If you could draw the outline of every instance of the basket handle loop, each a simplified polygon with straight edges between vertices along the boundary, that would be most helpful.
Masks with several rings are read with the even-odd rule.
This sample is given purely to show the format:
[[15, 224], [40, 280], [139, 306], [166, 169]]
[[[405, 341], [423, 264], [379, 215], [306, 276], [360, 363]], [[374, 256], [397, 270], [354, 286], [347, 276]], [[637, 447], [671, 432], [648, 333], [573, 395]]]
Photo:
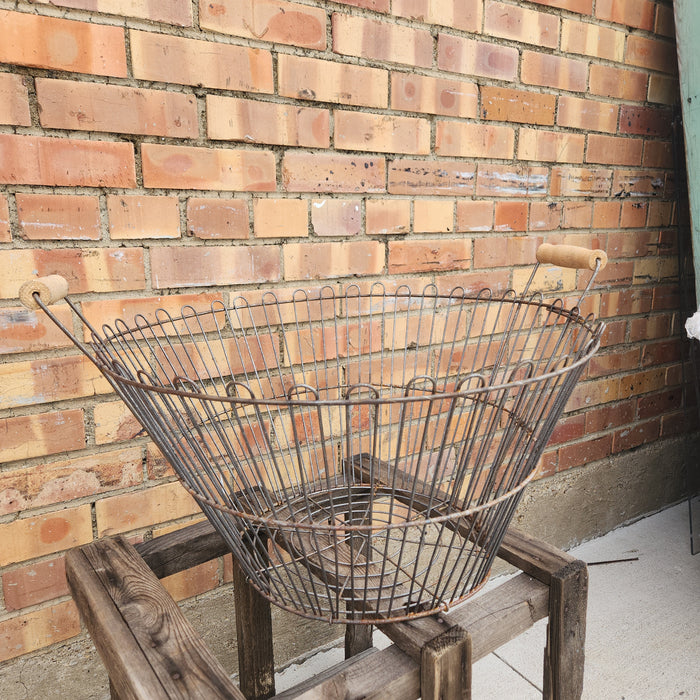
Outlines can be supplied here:
[[[601, 270], [607, 265], [608, 258], [604, 250], [596, 249], [592, 250], [585, 248], [572, 245], [555, 245], [546, 243], [539, 246], [536, 254], [537, 262], [544, 264], [550, 264], [562, 267], [578, 269], [588, 269], [592, 271]], [[595, 267], [599, 260], [599, 268]]]
[[19, 298], [22, 304], [27, 308], [33, 310], [41, 308], [34, 296], [37, 293], [41, 301], [44, 306], [48, 306], [57, 302], [65, 298], [68, 293], [68, 283], [66, 279], [58, 275], [50, 275], [25, 282], [21, 287], [19, 291]]

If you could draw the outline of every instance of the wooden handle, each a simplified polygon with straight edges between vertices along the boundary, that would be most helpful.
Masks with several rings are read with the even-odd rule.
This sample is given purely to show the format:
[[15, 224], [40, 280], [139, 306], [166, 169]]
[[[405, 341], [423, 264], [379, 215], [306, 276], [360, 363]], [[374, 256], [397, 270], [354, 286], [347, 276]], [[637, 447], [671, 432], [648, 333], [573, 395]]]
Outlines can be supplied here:
[[536, 255], [538, 262], [563, 267], [579, 269], [585, 269], [596, 270], [596, 261], [600, 261], [600, 269], [602, 270], [607, 264], [608, 259], [605, 251], [598, 249], [592, 250], [577, 246], [569, 245], [562, 245], [542, 244], [538, 249]]
[[19, 291], [19, 298], [22, 304], [29, 309], [34, 310], [40, 308], [33, 295], [38, 294], [43, 304], [46, 306], [53, 304], [62, 299], [68, 294], [68, 283], [66, 279], [58, 275], [50, 275], [48, 276], [39, 278], [25, 282], [21, 287]]

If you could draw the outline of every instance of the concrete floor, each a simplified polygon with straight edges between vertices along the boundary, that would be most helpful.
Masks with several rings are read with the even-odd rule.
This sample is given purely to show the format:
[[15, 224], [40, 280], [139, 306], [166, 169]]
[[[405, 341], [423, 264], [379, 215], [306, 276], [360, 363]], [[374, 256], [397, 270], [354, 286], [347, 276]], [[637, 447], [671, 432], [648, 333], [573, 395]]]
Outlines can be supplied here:
[[[669, 700], [673, 698], [700, 699], [700, 554], [692, 556], [689, 547], [688, 502], [684, 502], [572, 549], [571, 553], [590, 564], [584, 692], [585, 700]], [[542, 656], [547, 625], [544, 619], [527, 632], [474, 665], [473, 695], [476, 700], [528, 700], [542, 697]], [[281, 691], [305, 677], [342, 660], [342, 650], [334, 648], [315, 655], [302, 664], [291, 666], [277, 676], [277, 690]], [[638, 557], [633, 561], [596, 565], [592, 563]], [[377, 632], [374, 645], [383, 646], [385, 638]], [[495, 578], [492, 585], [503, 582]]]

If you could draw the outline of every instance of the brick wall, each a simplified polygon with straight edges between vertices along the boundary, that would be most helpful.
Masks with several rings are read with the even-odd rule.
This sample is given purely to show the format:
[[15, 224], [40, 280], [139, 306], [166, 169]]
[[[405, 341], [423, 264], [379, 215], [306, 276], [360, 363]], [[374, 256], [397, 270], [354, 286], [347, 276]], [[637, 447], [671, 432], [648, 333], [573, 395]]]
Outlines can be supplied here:
[[[153, 448], [92, 366], [41, 316], [17, 307], [19, 284], [35, 274], [62, 273], [89, 318], [100, 321], [161, 306], [203, 305], [264, 284], [278, 288], [351, 278], [436, 280], [441, 288], [521, 285], [538, 242], [564, 242], [607, 249], [612, 261], [586, 307], [608, 320], [603, 349], [580, 384], [541, 462], [544, 477], [684, 431], [679, 394], [681, 380], [670, 107], [678, 95], [671, 0], [336, 0], [248, 0], [135, 2], [128, 0], [0, 0], [0, 496], [0, 662], [80, 634], [80, 624], [64, 580], [62, 553], [95, 537], [121, 532], [137, 540], [190, 521], [198, 510]], [[231, 579], [228, 564], [220, 560], [169, 583], [178, 598], [190, 596]], [[572, 297], [584, 278], [570, 273], [547, 278], [560, 294]]]

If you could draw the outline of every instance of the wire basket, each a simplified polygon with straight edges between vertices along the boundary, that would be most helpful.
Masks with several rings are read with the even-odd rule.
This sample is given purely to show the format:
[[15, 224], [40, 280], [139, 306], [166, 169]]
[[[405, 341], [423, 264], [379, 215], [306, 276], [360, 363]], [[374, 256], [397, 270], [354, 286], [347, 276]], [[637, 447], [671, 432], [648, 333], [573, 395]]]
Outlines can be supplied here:
[[[224, 538], [256, 590], [275, 604], [305, 616], [343, 622], [380, 622], [444, 611], [483, 585], [525, 485], [532, 479], [539, 457], [580, 374], [599, 345], [603, 325], [528, 291], [535, 271], [524, 293], [496, 297], [487, 289], [473, 296], [460, 289], [441, 295], [433, 285], [416, 294], [402, 285], [392, 291], [381, 285], [351, 285], [340, 292], [329, 286], [314, 292], [252, 293], [227, 305], [215, 301], [206, 312], [185, 306], [177, 318], [159, 309], [151, 321], [143, 316], [94, 329], [73, 300], [66, 300], [85, 326], [84, 342], [58, 320], [46, 306], [67, 294], [66, 281], [51, 276], [25, 284], [20, 295], [27, 305], [43, 308], [101, 371], [169, 461], [180, 479]], [[604, 252], [543, 245], [538, 259], [592, 267], [594, 274], [606, 263]]]

